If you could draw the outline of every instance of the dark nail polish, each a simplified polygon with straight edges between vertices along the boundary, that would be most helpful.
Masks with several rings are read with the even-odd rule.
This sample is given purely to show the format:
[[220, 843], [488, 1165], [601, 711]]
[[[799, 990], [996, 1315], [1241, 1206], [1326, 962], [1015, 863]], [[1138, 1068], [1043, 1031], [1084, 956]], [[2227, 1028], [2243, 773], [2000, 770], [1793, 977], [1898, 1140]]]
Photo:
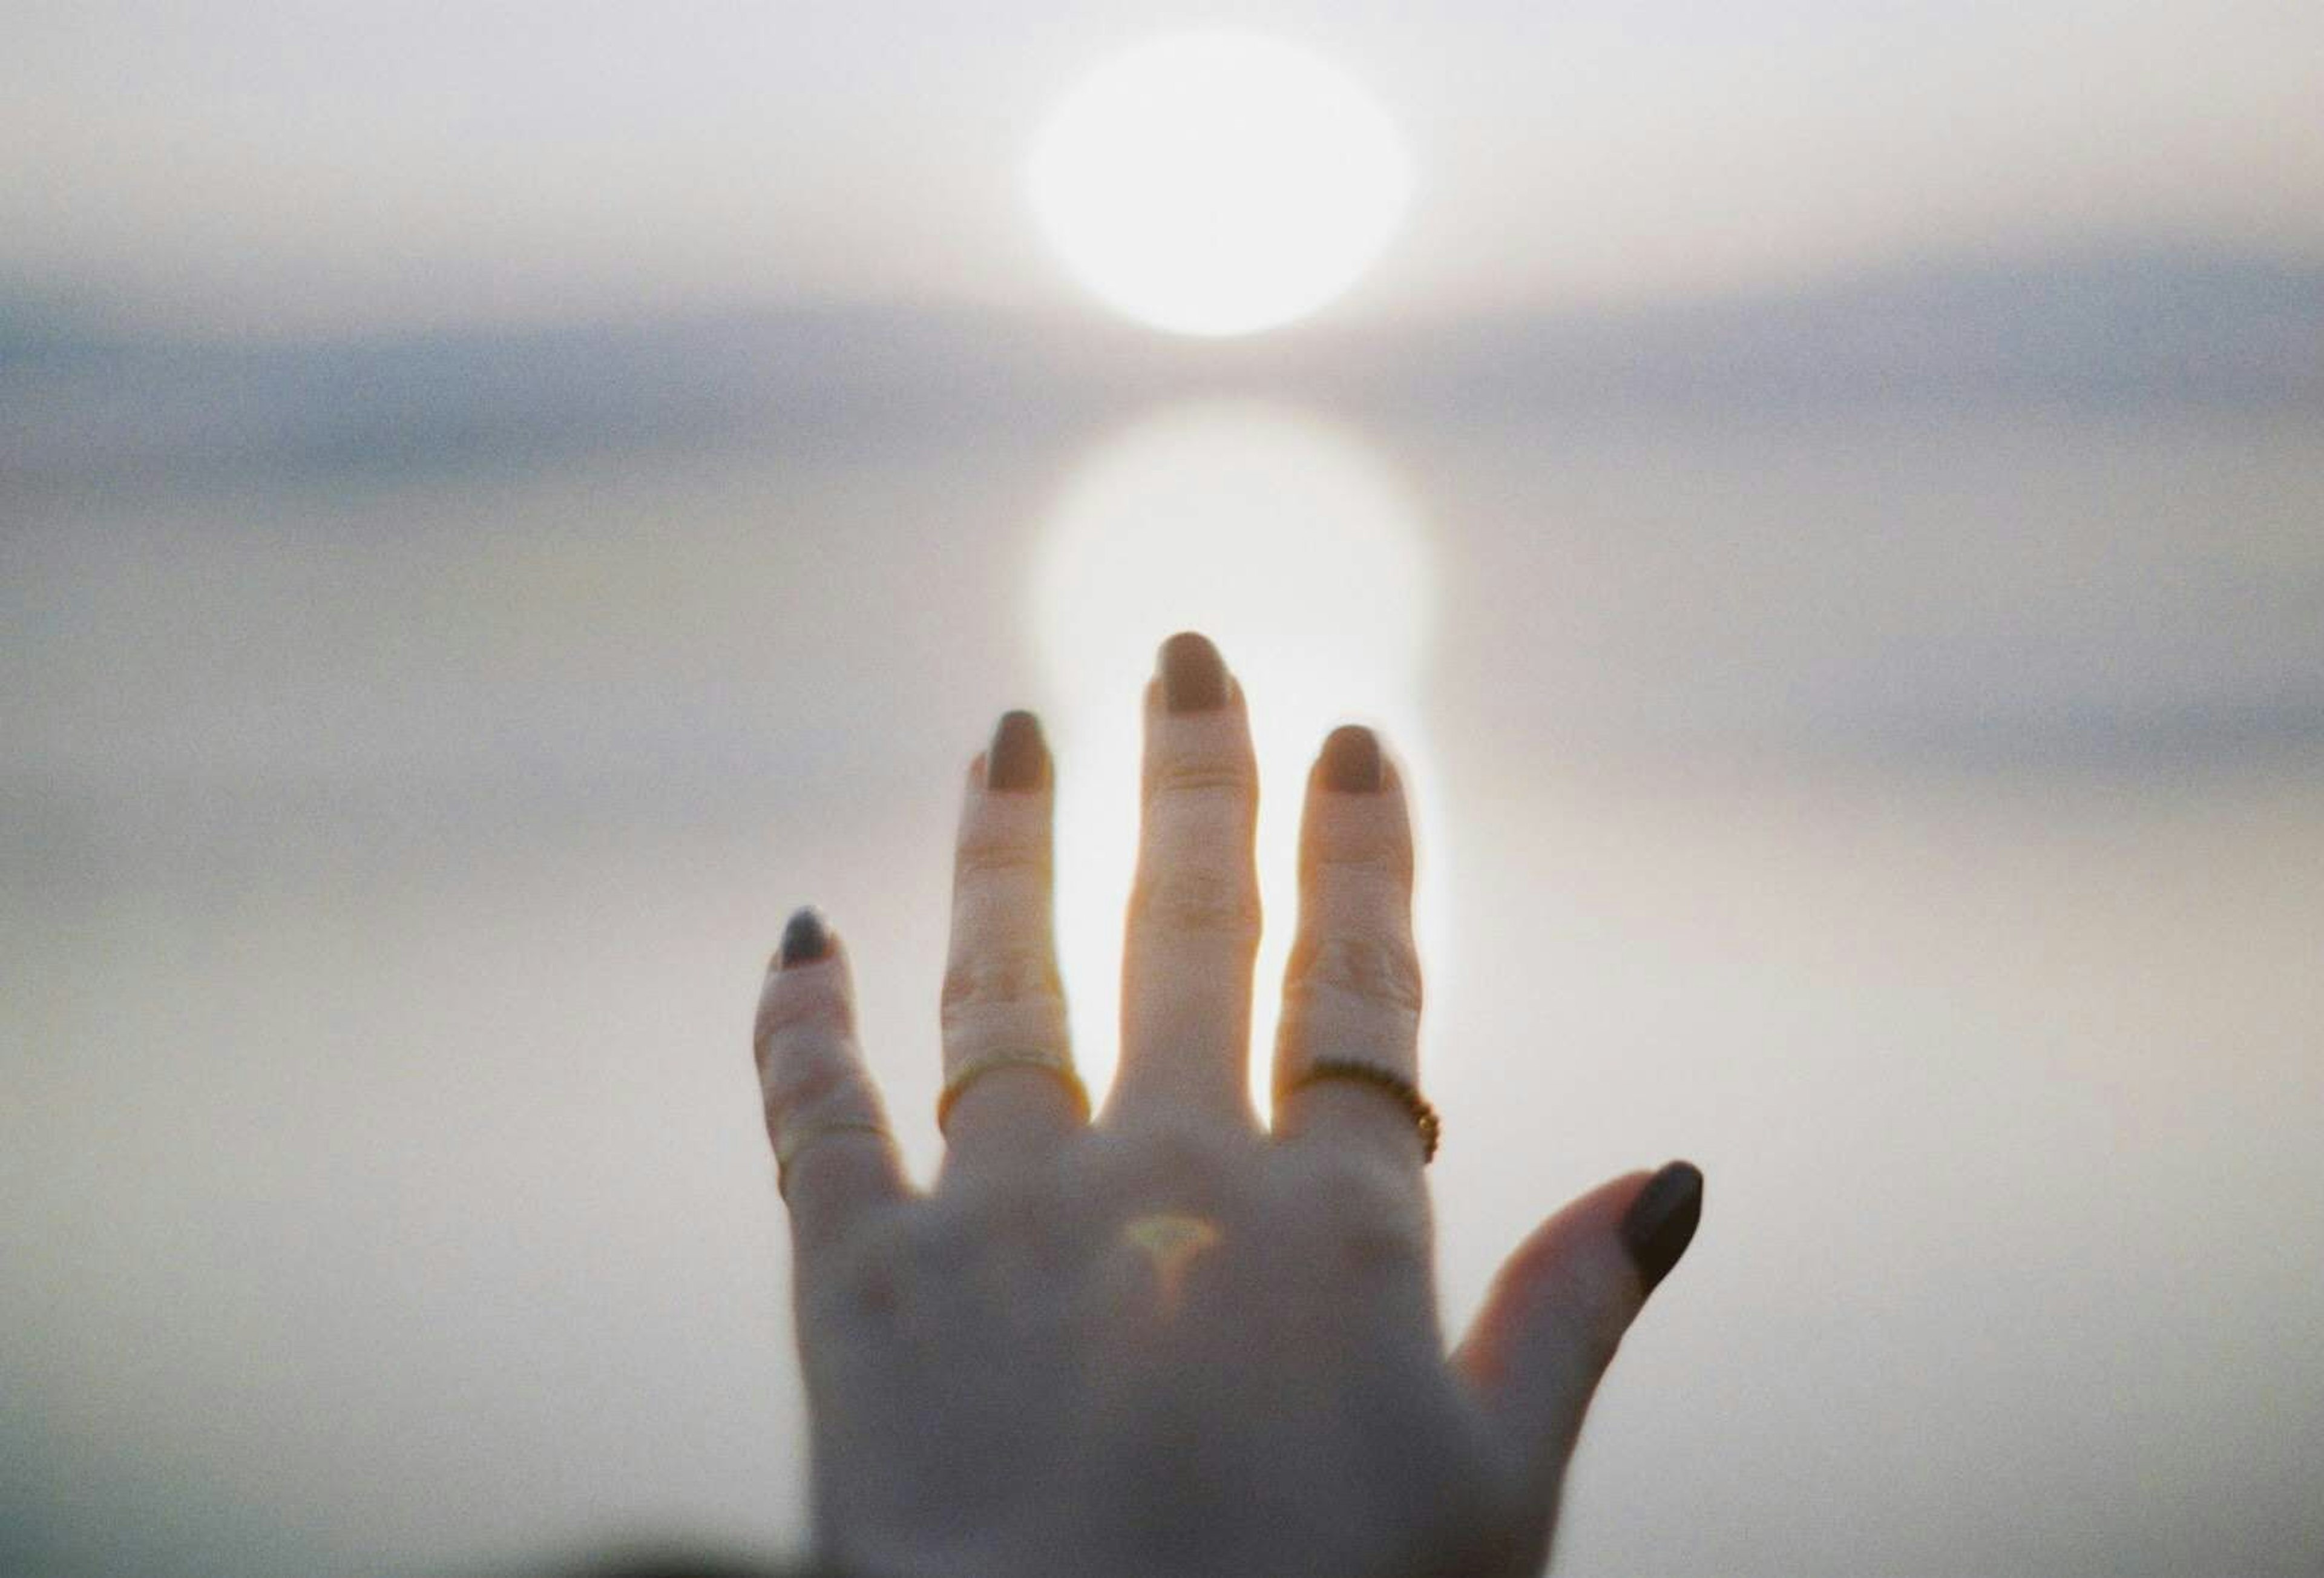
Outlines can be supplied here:
[[1321, 766], [1325, 786], [1333, 790], [1342, 792], [1374, 793], [1381, 789], [1383, 779], [1381, 754], [1376, 735], [1370, 729], [1357, 725], [1343, 725], [1333, 730], [1325, 742], [1321, 753]]
[[1034, 790], [1044, 787], [1049, 779], [1050, 760], [1038, 721], [1031, 712], [1012, 709], [1001, 717], [986, 755], [985, 785], [991, 790]]
[[788, 967], [821, 960], [830, 953], [831, 940], [826, 925], [819, 913], [812, 906], [801, 908], [791, 916], [783, 932], [779, 957], [781, 966]]
[[1180, 632], [1162, 643], [1159, 660], [1167, 709], [1174, 713], [1189, 713], [1214, 710], [1226, 705], [1228, 694], [1228, 678], [1225, 666], [1213, 643], [1195, 632]]
[[1681, 1160], [1669, 1163], [1654, 1176], [1622, 1221], [1619, 1231], [1622, 1241], [1637, 1269], [1644, 1290], [1650, 1294], [1675, 1265], [1690, 1245], [1698, 1226], [1702, 1202], [1703, 1175], [1692, 1164]]

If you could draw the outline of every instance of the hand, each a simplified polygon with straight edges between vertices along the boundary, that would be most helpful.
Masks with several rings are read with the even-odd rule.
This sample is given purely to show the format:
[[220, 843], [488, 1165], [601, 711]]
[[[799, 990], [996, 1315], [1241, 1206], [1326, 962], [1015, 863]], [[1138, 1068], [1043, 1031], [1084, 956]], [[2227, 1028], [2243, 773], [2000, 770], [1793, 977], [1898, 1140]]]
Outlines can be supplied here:
[[[1142, 837], [1127, 931], [1119, 1078], [1093, 1123], [1071, 1074], [1051, 916], [1051, 772], [1038, 724], [1010, 713], [969, 771], [958, 844], [942, 1041], [953, 1099], [942, 1175], [925, 1195], [908, 1184], [855, 1043], [846, 951], [811, 910], [794, 917], [760, 1001], [754, 1046], [794, 1232], [796, 1313], [812, 1419], [813, 1513], [818, 1554], [846, 1567], [903, 1578], [1178, 1575], [1516, 1578], [1545, 1561], [1563, 1474], [1595, 1386], [1648, 1292], [1687, 1247], [1700, 1213], [1702, 1175], [1684, 1162], [1611, 1180], [1548, 1219], [1507, 1262], [1471, 1333], [1448, 1359], [1434, 1307], [1423, 1131], [1400, 1094], [1416, 1074], [1420, 982], [1408, 918], [1413, 853], [1401, 780], [1368, 730], [1336, 730], [1305, 786], [1299, 918], [1275, 1057], [1275, 1128], [1261, 1128], [1246, 1096], [1250, 986], [1260, 919], [1253, 854], [1257, 776], [1241, 692], [1208, 641], [1185, 634], [1167, 641], [1147, 694]], [[1370, 1065], [1389, 1079], [1304, 1078], [1318, 1057]]]

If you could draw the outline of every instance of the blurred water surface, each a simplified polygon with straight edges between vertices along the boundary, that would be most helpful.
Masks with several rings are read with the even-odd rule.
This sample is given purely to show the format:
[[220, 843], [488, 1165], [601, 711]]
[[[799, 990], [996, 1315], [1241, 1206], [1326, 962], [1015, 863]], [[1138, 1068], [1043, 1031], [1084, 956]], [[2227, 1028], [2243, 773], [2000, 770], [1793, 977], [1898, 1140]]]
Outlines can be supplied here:
[[[881, 441], [802, 441], [798, 427], [704, 424], [464, 454], [123, 466], [88, 456], [0, 470], [0, 1568], [51, 1574], [438, 1573], [615, 1533], [683, 1532], [772, 1552], [800, 1535], [803, 1439], [779, 1219], [746, 1048], [758, 972], [790, 907], [816, 900], [851, 939], [871, 1056], [922, 1176], [936, 1161], [934, 1015], [958, 773], [1001, 707], [1058, 698], [1035, 623], [1043, 534], [1075, 464], [1147, 405], [999, 424], [919, 423]], [[2324, 1565], [2324, 1282], [2316, 1116], [2324, 1096], [2324, 445], [2303, 403], [1827, 401], [1425, 412], [1333, 397], [1327, 382], [1278, 398], [1356, 437], [1406, 493], [1436, 571], [1434, 633], [1413, 679], [1438, 840], [1423, 862], [1452, 943], [1425, 1047], [1449, 1139], [1435, 1175], [1448, 1319], [1465, 1320], [1499, 1254], [1550, 1208], [1609, 1175], [1685, 1154], [1710, 1177], [1702, 1238], [1626, 1345], [1575, 1463], [1560, 1555], [1565, 1573], [2313, 1573]], [[1186, 622], [1157, 595], [1140, 642]]]

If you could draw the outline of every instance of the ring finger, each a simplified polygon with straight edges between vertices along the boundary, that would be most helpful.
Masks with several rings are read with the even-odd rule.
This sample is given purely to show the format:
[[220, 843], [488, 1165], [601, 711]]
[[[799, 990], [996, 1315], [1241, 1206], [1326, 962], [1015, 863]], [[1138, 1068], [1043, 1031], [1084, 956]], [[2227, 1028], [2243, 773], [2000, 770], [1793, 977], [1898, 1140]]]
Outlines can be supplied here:
[[1417, 1040], [1423, 989], [1410, 918], [1414, 859], [1409, 819], [1400, 776], [1370, 730], [1351, 725], [1333, 732], [1309, 777], [1300, 845], [1300, 916], [1286, 974], [1275, 1072], [1278, 1124], [1288, 1140], [1377, 1156], [1390, 1168], [1416, 1177], [1434, 1142], [1407, 1101], [1417, 1101]]

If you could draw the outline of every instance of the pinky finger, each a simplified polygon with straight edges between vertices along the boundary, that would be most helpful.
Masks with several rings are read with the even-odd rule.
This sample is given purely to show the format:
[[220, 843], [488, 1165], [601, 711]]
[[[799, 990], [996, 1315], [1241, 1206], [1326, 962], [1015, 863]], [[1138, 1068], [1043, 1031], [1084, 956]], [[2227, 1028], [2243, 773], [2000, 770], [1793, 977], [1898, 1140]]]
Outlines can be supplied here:
[[803, 1260], [844, 1237], [861, 1219], [904, 1198], [909, 1191], [879, 1096], [864, 1067], [855, 1035], [852, 983], [845, 952], [816, 911], [805, 908], [792, 917], [767, 976], [759, 1003], [753, 1041], [768, 1133], [792, 1222], [796, 1256]]

